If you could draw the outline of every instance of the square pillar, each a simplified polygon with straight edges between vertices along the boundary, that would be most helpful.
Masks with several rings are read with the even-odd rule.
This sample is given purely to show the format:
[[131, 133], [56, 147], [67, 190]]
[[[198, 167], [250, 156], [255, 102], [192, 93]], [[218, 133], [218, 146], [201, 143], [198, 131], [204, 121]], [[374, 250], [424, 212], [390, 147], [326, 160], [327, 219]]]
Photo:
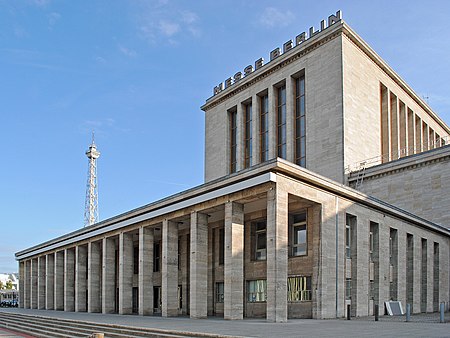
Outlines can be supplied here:
[[190, 237], [191, 258], [190, 273], [190, 318], [207, 318], [207, 309], [208, 277], [208, 215], [195, 212], [191, 212]]
[[290, 75], [286, 79], [286, 133], [287, 137], [286, 142], [286, 155], [287, 155], [286, 159], [291, 162], [295, 163], [295, 144], [294, 146], [295, 138], [295, 132], [294, 128], [295, 116], [294, 111], [295, 111], [294, 107], [295, 89], [296, 91], [294, 79]]
[[413, 313], [421, 313], [421, 295], [422, 273], [422, 239], [420, 236], [414, 235], [413, 256], [413, 267], [414, 271], [413, 278], [413, 284], [414, 288], [413, 295]]
[[253, 136], [252, 140], [253, 144], [252, 145], [252, 164], [255, 165], [260, 163], [260, 122], [261, 124], [260, 117], [261, 106], [260, 103], [260, 97], [257, 95], [253, 95], [252, 98], [252, 136]]
[[45, 288], [46, 286], [45, 295], [46, 293], [45, 302], [45, 308], [48, 310], [53, 310], [54, 308], [54, 273], [55, 269], [54, 265], [55, 261], [55, 255], [53, 254], [49, 254], [45, 256], [46, 258], [46, 279]]
[[236, 172], [240, 171], [240, 170], [244, 169], [244, 158], [245, 154], [244, 147], [244, 127], [245, 129], [244, 120], [244, 116], [245, 112], [243, 108], [242, 102], [238, 102], [237, 107], [236, 117], [237, 121], [236, 120], [237, 126], [236, 130], [237, 134], [236, 137], [237, 141], [236, 160]]
[[58, 251], [60, 252], [55, 252], [54, 257], [55, 262], [54, 267], [54, 310], [64, 310], [64, 251]]
[[384, 302], [390, 300], [390, 256], [389, 258], [390, 228], [387, 223], [380, 223], [379, 226], [379, 266], [379, 303], [378, 301], [379, 309], [379, 314], [382, 315], [384, 314]]
[[132, 304], [133, 260], [133, 241], [132, 234], [122, 232], [119, 236], [119, 314], [132, 314]]
[[102, 263], [101, 258], [102, 242], [100, 241], [88, 243], [88, 307], [87, 311], [90, 313], [97, 312], [101, 312], [102, 308], [101, 298], [102, 292], [101, 288], [102, 274]]
[[36, 258], [32, 258], [31, 261], [31, 273], [30, 294], [30, 300], [31, 308], [33, 309], [37, 309], [38, 301], [37, 302], [38, 294], [38, 259]]
[[64, 311], [69, 311], [73, 312], [75, 309], [75, 248], [64, 249]]
[[398, 268], [396, 277], [397, 279], [397, 300], [401, 301], [406, 310], [407, 296], [406, 273], [407, 273], [406, 268], [406, 233], [399, 228], [397, 231], [398, 244]]
[[102, 313], [106, 314], [115, 312], [116, 279], [116, 261], [115, 254], [116, 244], [114, 238], [103, 238], [102, 245], [103, 249], [102, 250], [103, 253], [102, 260]]
[[139, 227], [139, 267], [138, 282], [139, 302], [138, 300], [139, 308], [139, 315], [151, 315], [153, 312], [153, 251], [154, 229], [147, 227]]
[[86, 304], [87, 300], [87, 248], [84, 244], [83, 246], [77, 246], [75, 249], [75, 312], [86, 312], [87, 308]]
[[243, 204], [232, 202], [225, 203], [225, 225], [224, 234], [225, 238], [224, 267], [224, 319], [235, 320], [243, 319], [244, 307], [244, 208]]
[[269, 117], [268, 115], [269, 123], [268, 129], [269, 145], [269, 152], [268, 156], [269, 160], [277, 157], [277, 99], [277, 89], [273, 86], [268, 87], [268, 93]]
[[267, 308], [266, 310], [268, 322], [287, 322], [287, 287], [288, 265], [288, 196], [287, 192], [282, 190], [277, 185], [267, 192]]
[[24, 289], [25, 291], [25, 272], [26, 268], [25, 265], [25, 261], [20, 261], [19, 264], [19, 308], [24, 308], [24, 304], [25, 294]]
[[24, 284], [24, 298], [23, 305], [24, 303], [24, 308], [31, 308], [31, 260], [26, 260], [24, 263], [24, 277], [25, 275]]
[[433, 306], [434, 292], [433, 284], [434, 278], [434, 270], [433, 266], [434, 258], [434, 247], [432, 239], [428, 239], [427, 246], [427, 279], [428, 283], [427, 294], [427, 299], [426, 312], [433, 312], [434, 310]]
[[162, 225], [162, 288], [161, 292], [162, 304], [162, 317], [177, 316], [178, 314], [178, 223], [165, 219]]
[[45, 275], [46, 269], [45, 262], [46, 264], [45, 256], [41, 256], [37, 258], [38, 268], [38, 275], [37, 284], [38, 282], [37, 290], [38, 294], [37, 301], [38, 302], [37, 307], [39, 309], [45, 309], [45, 293], [46, 289], [45, 284], [46, 280]]
[[352, 247], [355, 251], [357, 255], [352, 257], [352, 283], [355, 278], [357, 283], [353, 284], [355, 288], [354, 292], [357, 297], [352, 298], [352, 306], [357, 316], [369, 316], [369, 266], [370, 268], [369, 259], [369, 239], [370, 219], [363, 217], [357, 217], [357, 223], [352, 231], [355, 236], [355, 240], [351, 243]]

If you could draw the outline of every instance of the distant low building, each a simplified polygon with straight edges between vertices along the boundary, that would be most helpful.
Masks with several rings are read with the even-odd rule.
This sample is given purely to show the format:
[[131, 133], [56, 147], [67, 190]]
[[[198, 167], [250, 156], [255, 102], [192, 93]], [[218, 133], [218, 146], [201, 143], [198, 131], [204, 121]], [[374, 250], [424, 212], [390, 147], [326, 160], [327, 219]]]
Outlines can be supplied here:
[[19, 282], [18, 273], [3, 273], [1, 274], [0, 275], [0, 281], [3, 285], [4, 289], [5, 288], [8, 281], [11, 281], [13, 286], [12, 288], [16, 290], [20, 289], [19, 288]]

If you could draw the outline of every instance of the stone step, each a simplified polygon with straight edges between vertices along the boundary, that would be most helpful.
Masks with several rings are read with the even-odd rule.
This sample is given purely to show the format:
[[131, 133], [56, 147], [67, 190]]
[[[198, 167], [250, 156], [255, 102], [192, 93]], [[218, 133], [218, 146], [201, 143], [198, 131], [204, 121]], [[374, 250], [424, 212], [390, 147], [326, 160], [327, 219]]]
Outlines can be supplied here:
[[[131, 337], [135, 338], [150, 337], [159, 337], [163, 338], [168, 337], [176, 338], [187, 337], [216, 337], [214, 338], [226, 337], [221, 335], [171, 331], [158, 329], [133, 327], [113, 324], [107, 324], [81, 321], [41, 316], [19, 314], [7, 313], [0, 313], [0, 318], [5, 321], [7, 320], [10, 325], [14, 324], [16, 329], [20, 328], [27, 329], [27, 326], [34, 329], [39, 330], [46, 329], [57, 337], [62, 332], [66, 334], [62, 336], [67, 338], [69, 334], [75, 337], [87, 337], [93, 333], [104, 333], [106, 337]], [[47, 332], [45, 337], [49, 336]]]
[[63, 326], [50, 325], [47, 323], [43, 323], [39, 321], [32, 320], [26, 319], [22, 319], [18, 321], [14, 318], [7, 318], [1, 317], [2, 321], [1, 321], [0, 325], [5, 328], [13, 328], [17, 330], [23, 332], [25, 329], [29, 332], [33, 332], [39, 334], [43, 334], [43, 337], [48, 337], [50, 332], [52, 336], [59, 337], [85, 337], [93, 333], [88, 331], [83, 332], [78, 329], [72, 329], [71, 327]]

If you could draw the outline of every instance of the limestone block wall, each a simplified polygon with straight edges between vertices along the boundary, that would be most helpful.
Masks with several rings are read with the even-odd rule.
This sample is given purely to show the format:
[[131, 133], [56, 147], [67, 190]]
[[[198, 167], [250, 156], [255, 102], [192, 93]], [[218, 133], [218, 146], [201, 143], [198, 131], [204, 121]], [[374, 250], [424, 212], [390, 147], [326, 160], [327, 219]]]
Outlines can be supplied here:
[[[276, 87], [282, 83], [286, 83], [287, 99], [287, 160], [294, 162], [294, 134], [293, 130], [295, 89], [292, 78], [303, 71], [305, 76], [306, 106], [306, 168], [343, 183], [343, 167], [342, 96], [341, 37], [338, 35], [291, 62], [284, 64], [281, 57], [272, 62], [282, 65], [274, 71], [269, 71], [269, 75], [247, 87], [241, 90], [237, 91], [216, 105], [206, 110], [205, 115], [205, 181], [207, 182], [230, 174], [230, 158], [229, 111], [233, 109], [237, 110], [238, 115], [242, 114], [242, 103], [252, 102], [253, 124], [253, 149], [259, 149], [259, 95], [267, 92], [269, 99], [269, 159], [276, 157]], [[243, 146], [243, 126], [238, 124], [238, 157], [238, 171], [242, 168]], [[253, 150], [252, 165], [260, 163], [259, 153]], [[238, 116], [238, 123], [243, 121]]]
[[441, 139], [446, 136], [447, 143], [450, 129], [400, 77], [353, 32], [352, 33], [343, 34], [342, 42], [343, 76], [344, 134], [344, 149], [345, 167], [354, 165], [362, 161], [376, 157], [384, 156], [384, 162], [408, 155], [432, 149], [442, 144]]
[[[387, 168], [371, 176], [368, 170], [362, 184], [358, 186], [359, 190], [369, 195], [373, 196], [435, 223], [445, 227], [450, 228], [450, 214], [449, 210], [450, 202], [450, 156], [444, 156], [432, 162], [422, 162], [417, 163], [413, 162], [396, 170]], [[446, 152], [450, 154], [450, 147]]]

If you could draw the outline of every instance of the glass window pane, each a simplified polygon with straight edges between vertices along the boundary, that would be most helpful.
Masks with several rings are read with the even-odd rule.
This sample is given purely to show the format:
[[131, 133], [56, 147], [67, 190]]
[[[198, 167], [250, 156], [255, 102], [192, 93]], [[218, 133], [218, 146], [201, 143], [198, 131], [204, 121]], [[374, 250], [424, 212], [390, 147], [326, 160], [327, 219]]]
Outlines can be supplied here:
[[299, 101], [300, 101], [299, 103], [300, 107], [299, 111], [301, 116], [304, 116], [305, 114], [305, 97], [303, 96], [301, 96]]

